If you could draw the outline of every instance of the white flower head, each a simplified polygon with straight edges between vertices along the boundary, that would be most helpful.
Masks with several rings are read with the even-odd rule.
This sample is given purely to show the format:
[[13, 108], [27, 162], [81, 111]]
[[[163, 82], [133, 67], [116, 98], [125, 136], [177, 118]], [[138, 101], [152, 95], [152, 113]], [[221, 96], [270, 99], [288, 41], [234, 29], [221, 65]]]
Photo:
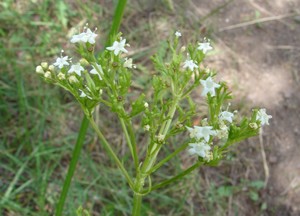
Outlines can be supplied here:
[[219, 119], [221, 120], [225, 120], [231, 123], [232, 123], [232, 118], [233, 120], [234, 114], [233, 113], [226, 111], [224, 111], [219, 114]]
[[182, 36], [182, 34], [178, 31], [176, 31], [175, 34], [176, 37], [178, 38]]
[[77, 64], [72, 65], [70, 69], [69, 68], [68, 73], [75, 73], [80, 76], [81, 76], [81, 71], [84, 71], [84, 68], [79, 64], [81, 63], [77, 63]]
[[190, 143], [189, 145], [190, 149], [188, 150], [189, 154], [194, 155], [196, 154], [197, 155], [203, 158], [209, 158], [207, 157], [211, 154], [209, 154], [209, 150], [211, 149], [210, 145], [209, 145], [205, 142], [199, 142], [195, 143]]
[[98, 75], [99, 79], [102, 80], [101, 74], [102, 75], [103, 75], [103, 71], [101, 65], [100, 65], [96, 63], [97, 70], [95, 67], [95, 66], [92, 65], [93, 68], [90, 72], [91, 74]]
[[263, 108], [261, 109], [257, 112], [256, 120], [259, 120], [260, 121], [262, 126], [265, 125], [269, 125], [269, 119], [273, 118], [272, 117], [272, 116], [267, 114], [266, 111], [267, 110]]
[[[70, 41], [72, 42], [70, 43], [82, 43], [80, 42], [86, 43], [95, 44], [95, 39], [97, 36], [98, 35], [94, 33], [96, 32], [92, 32], [91, 29], [87, 28], [85, 28], [84, 32], [81, 33], [76, 35], [73, 35]], [[96, 28], [95, 31], [97, 30]]]
[[112, 51], [114, 51], [114, 54], [117, 55], [121, 52], [127, 53], [129, 52], [125, 49], [126, 43], [126, 39], [122, 39], [120, 42], [116, 41], [115, 41], [111, 47], [107, 47], [106, 49]]
[[146, 101], [144, 104], [145, 109], [146, 108], [150, 107], [149, 106], [149, 105]]
[[183, 68], [188, 68], [192, 71], [194, 71], [195, 68], [198, 68], [197, 64], [192, 60], [186, 60], [184, 63]]
[[69, 60], [68, 56], [64, 56], [64, 57], [61, 55], [62, 56], [57, 58], [55, 63], [53, 65], [59, 68], [60, 69], [61, 69], [65, 66], [68, 66], [69, 64], [68, 60]]
[[200, 80], [201, 84], [202, 84], [203, 88], [202, 96], [207, 95], [209, 92], [212, 97], [215, 96], [215, 89], [220, 87], [220, 85], [214, 82], [211, 77], [209, 77], [205, 80]]
[[145, 125], [144, 127], [145, 131], [149, 131], [150, 129], [150, 125]]
[[215, 130], [214, 131], [212, 126], [202, 126], [204, 127], [198, 126], [194, 126], [195, 130], [195, 137], [198, 141], [199, 140], [203, 137], [206, 142], [209, 142], [210, 136], [214, 136], [216, 135], [216, 131]]
[[129, 58], [125, 58], [125, 61], [123, 65], [124, 67], [132, 69], [133, 68], [137, 68], [135, 67], [137, 66], [132, 63], [133, 62], [132, 58], [127, 59]]
[[197, 49], [200, 50], [205, 54], [209, 51], [213, 49], [213, 47], [211, 46], [209, 41], [206, 41], [202, 43], [198, 43], [198, 45], [199, 45]]
[[160, 134], [156, 136], [157, 140], [160, 142], [161, 142], [165, 139], [165, 135], [161, 134]]
[[190, 133], [190, 138], [197, 138], [195, 139], [199, 140], [203, 138], [207, 143], [209, 141], [210, 137], [210, 136], [214, 136], [216, 135], [216, 131], [214, 131], [212, 126], [204, 126], [202, 127], [198, 126], [194, 126], [194, 128], [186, 127], [187, 129]]

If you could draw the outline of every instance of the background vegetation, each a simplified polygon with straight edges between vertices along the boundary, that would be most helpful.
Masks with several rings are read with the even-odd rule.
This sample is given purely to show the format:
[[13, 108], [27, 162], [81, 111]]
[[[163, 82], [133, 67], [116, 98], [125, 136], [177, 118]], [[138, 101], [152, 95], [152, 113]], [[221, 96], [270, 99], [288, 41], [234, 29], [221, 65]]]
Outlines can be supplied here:
[[[299, 97], [295, 94], [299, 89], [299, 11], [293, 9], [300, 5], [299, 1], [288, 1], [288, 3], [278, 0], [272, 5], [262, 1], [215, 1], [129, 0], [122, 24], [121, 30], [131, 45], [130, 55], [139, 67], [134, 71], [136, 79], [134, 83], [136, 88], [148, 88], [148, 80], [153, 72], [149, 57], [161, 46], [161, 42], [176, 30], [182, 31], [184, 41], [199, 40], [205, 36], [212, 39], [216, 48], [205, 64], [220, 70], [220, 77], [228, 80], [234, 92], [239, 92], [232, 107], [246, 113], [254, 106], [263, 105], [270, 109], [273, 116], [272, 127], [264, 132], [259, 139], [252, 139], [232, 149], [227, 158], [218, 168], [201, 168], [183, 181], [170, 187], [154, 192], [147, 197], [143, 207], [143, 215], [299, 215], [299, 167], [294, 166], [300, 162], [296, 158], [299, 147], [299, 120]], [[70, 50], [69, 37], [88, 22], [90, 27], [98, 27], [99, 40], [104, 42], [110, 27], [116, 1], [38, 0], [5, 0], [0, 3], [0, 180], [0, 215], [10, 216], [39, 215], [51, 215], [58, 198], [65, 175], [82, 117], [80, 108], [69, 94], [60, 89], [44, 83], [35, 73], [35, 66], [44, 61], [53, 62], [61, 49]], [[67, 201], [65, 215], [75, 215], [75, 211], [81, 204], [94, 215], [129, 215], [132, 195], [118, 169], [112, 165], [101, 148], [93, 131], [89, 130]], [[114, 144], [125, 162], [129, 158], [125, 145], [114, 116], [101, 109], [99, 124], [106, 126], [105, 134]], [[172, 166], [162, 168], [161, 177], [165, 177], [188, 166], [190, 160], [186, 152], [172, 162]], [[253, 60], [256, 55], [261, 56], [266, 64]], [[104, 44], [97, 43], [98, 49], [103, 49]], [[263, 72], [272, 70], [272, 75]], [[142, 134], [138, 139], [143, 143]], [[258, 80], [269, 81], [262, 84]], [[283, 171], [289, 166], [288, 173]], [[286, 149], [282, 145], [291, 147]], [[265, 99], [262, 94], [268, 95]]]

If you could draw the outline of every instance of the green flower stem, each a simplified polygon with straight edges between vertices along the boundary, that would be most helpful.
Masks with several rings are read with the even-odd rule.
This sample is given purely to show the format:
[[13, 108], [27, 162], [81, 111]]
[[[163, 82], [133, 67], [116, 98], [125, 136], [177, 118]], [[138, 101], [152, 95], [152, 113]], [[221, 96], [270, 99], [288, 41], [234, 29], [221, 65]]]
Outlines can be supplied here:
[[141, 208], [142, 199], [142, 195], [135, 193], [134, 194], [134, 204], [132, 212], [132, 216], [140, 216]]
[[171, 154], [169, 155], [154, 166], [153, 166], [149, 172], [149, 173], [153, 173], [154, 172], [167, 162], [175, 156], [182, 151], [186, 149], [186, 148], [190, 142], [190, 140], [188, 141], [183, 144]]
[[[149, 174], [149, 172], [153, 166], [156, 160], [158, 154], [160, 150], [161, 146], [158, 146], [158, 144], [154, 144], [147, 155], [145, 160], [140, 170], [137, 174], [135, 182], [134, 191], [134, 204], [133, 208], [132, 213], [133, 216], [139, 216], [140, 214], [142, 199], [143, 194], [145, 194], [148, 192], [143, 192], [143, 188], [145, 180], [145, 179]], [[168, 119], [166, 124], [163, 124], [161, 128], [159, 133], [164, 133], [161, 135], [166, 136], [171, 125], [173, 118], [175, 114], [178, 103], [180, 99], [180, 97], [175, 97], [172, 105], [168, 113]]]
[[131, 178], [121, 162], [117, 156], [114, 152], [114, 151], [110, 146], [110, 145], [107, 141], [104, 136], [99, 129], [95, 122], [93, 118], [89, 118], [90, 123], [97, 134], [102, 142], [101, 143], [110, 157], [116, 162], [119, 168], [122, 172], [131, 188], [133, 187], [133, 183], [131, 179]]
[[129, 125], [128, 123], [126, 126], [124, 119], [119, 116], [119, 119], [121, 123], [123, 131], [124, 131], [128, 146], [129, 146], [132, 156], [134, 160], [135, 168], [138, 168], [138, 163], [139, 165], [138, 159], [136, 147], [135, 142], [133, 142], [131, 141], [136, 139], [135, 138], [129, 135], [127, 128], [127, 125]]
[[151, 187], [151, 191], [152, 191], [165, 186], [176, 181], [177, 180], [182, 178], [193, 171], [194, 170], [200, 166], [203, 162], [199, 162], [201, 161], [198, 162], [189, 168], [177, 175], [171, 178], [166, 180]]
[[64, 182], [63, 188], [61, 193], [60, 196], [59, 201], [56, 208], [56, 212], [55, 215], [57, 216], [61, 216], [62, 214], [64, 205], [67, 195], [76, 166], [78, 159], [80, 155], [81, 150], [84, 143], [85, 136], [89, 123], [88, 119], [85, 117], [84, 117], [82, 122], [81, 125], [75, 146], [72, 154], [72, 158], [69, 166], [66, 178]]

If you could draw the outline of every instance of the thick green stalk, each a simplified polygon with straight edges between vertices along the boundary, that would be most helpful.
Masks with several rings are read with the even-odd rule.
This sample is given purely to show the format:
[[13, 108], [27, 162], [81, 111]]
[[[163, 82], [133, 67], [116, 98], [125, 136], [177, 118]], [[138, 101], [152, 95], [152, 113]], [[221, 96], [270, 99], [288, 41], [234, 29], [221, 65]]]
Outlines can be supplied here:
[[64, 205], [67, 195], [71, 182], [77, 163], [84, 141], [86, 132], [89, 124], [87, 123], [89, 122], [87, 118], [84, 116], [77, 139], [76, 144], [73, 150], [71, 161], [69, 165], [69, 166], [66, 178], [64, 182], [63, 188], [61, 193], [60, 195], [59, 202], [58, 202], [55, 215], [57, 216], [61, 216], [62, 214]]
[[133, 207], [132, 216], [140, 216], [141, 208], [142, 199], [142, 195], [135, 193], [134, 194], [134, 203]]

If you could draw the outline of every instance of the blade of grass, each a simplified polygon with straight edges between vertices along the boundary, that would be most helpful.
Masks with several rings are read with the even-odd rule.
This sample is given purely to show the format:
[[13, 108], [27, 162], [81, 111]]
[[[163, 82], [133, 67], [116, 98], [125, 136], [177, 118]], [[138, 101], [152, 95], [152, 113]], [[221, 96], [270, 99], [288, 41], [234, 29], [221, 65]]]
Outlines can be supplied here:
[[72, 157], [68, 170], [66, 178], [64, 182], [63, 187], [58, 204], [57, 203], [56, 214], [54, 215], [58, 216], [61, 216], [63, 211], [63, 209], [68, 192], [74, 173], [81, 150], [82, 149], [85, 138], [86, 132], [89, 125], [89, 123], [88, 119], [84, 116], [79, 132], [75, 147], [74, 148], [72, 155]]

